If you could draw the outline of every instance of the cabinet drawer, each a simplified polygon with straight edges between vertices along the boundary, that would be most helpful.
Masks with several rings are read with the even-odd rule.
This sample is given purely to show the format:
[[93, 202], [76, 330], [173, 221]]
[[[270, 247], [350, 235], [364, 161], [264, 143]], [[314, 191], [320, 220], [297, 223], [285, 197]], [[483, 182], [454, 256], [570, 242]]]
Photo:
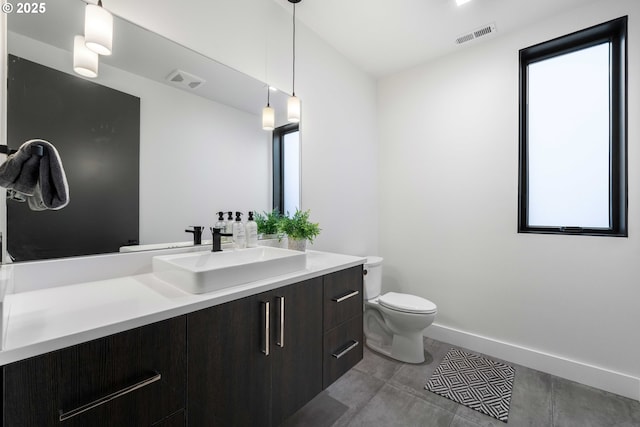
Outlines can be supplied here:
[[148, 426], [183, 408], [185, 404], [186, 340], [186, 325], [185, 316], [175, 318], [127, 331], [4, 366], [4, 404], [4, 426], [60, 426], [63, 421], [63, 426], [122, 426], [127, 425]]
[[324, 277], [324, 319], [323, 323], [325, 332], [356, 315], [362, 315], [363, 307], [363, 281], [362, 266], [357, 266], [348, 269], [329, 274]]
[[323, 374], [323, 388], [327, 387], [359, 362], [363, 356], [363, 316], [361, 314], [335, 328], [324, 335]]

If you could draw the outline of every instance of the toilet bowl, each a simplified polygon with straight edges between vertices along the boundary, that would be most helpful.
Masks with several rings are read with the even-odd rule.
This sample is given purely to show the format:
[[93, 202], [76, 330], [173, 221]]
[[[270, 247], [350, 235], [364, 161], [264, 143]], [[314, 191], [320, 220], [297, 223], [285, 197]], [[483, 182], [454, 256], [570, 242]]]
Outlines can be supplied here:
[[414, 295], [392, 292], [381, 294], [382, 257], [369, 256], [365, 265], [364, 288], [364, 332], [366, 345], [375, 351], [397, 360], [409, 363], [421, 363], [425, 360], [424, 355], [423, 332], [434, 320], [437, 312], [437, 306], [429, 300]]

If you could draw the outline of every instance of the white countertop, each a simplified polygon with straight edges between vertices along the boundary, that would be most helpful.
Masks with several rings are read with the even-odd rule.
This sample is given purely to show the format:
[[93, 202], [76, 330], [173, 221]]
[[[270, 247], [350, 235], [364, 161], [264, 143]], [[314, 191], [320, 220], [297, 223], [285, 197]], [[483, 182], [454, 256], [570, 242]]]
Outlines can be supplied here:
[[10, 313], [4, 348], [0, 353], [0, 366], [66, 347], [213, 306], [237, 299], [365, 263], [367, 258], [323, 252], [307, 251], [306, 269], [296, 272], [204, 294], [190, 294], [156, 278], [152, 273], [148, 273], [7, 295], [6, 300], [10, 305]]

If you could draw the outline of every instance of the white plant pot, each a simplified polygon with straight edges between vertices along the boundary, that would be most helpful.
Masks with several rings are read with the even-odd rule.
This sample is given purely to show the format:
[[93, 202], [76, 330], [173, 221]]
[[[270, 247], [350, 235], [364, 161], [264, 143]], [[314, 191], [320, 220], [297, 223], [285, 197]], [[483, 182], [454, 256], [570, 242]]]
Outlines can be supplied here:
[[270, 235], [259, 235], [258, 245], [263, 246], [274, 247], [286, 249], [288, 247], [287, 240], [287, 236], [280, 236], [276, 234]]
[[279, 235], [277, 234], [265, 234], [261, 233], [258, 235], [258, 239], [261, 240], [269, 240], [278, 239]]
[[288, 249], [300, 251], [306, 251], [306, 249], [307, 239], [294, 239], [290, 237], [288, 239]]

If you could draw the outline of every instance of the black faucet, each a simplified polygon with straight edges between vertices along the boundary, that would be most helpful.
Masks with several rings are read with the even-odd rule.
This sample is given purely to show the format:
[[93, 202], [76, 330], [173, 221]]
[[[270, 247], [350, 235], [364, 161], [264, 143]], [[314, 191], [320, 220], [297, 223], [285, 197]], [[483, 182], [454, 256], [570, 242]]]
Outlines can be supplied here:
[[185, 232], [192, 233], [193, 233], [193, 239], [194, 245], [200, 245], [202, 240], [202, 235], [204, 228], [203, 226], [190, 226], [193, 227], [193, 230], [185, 230]]
[[222, 251], [221, 244], [221, 237], [224, 236], [231, 236], [234, 234], [230, 233], [222, 233], [222, 228], [220, 228], [210, 227], [210, 228], [212, 235], [212, 252], [217, 252]]

